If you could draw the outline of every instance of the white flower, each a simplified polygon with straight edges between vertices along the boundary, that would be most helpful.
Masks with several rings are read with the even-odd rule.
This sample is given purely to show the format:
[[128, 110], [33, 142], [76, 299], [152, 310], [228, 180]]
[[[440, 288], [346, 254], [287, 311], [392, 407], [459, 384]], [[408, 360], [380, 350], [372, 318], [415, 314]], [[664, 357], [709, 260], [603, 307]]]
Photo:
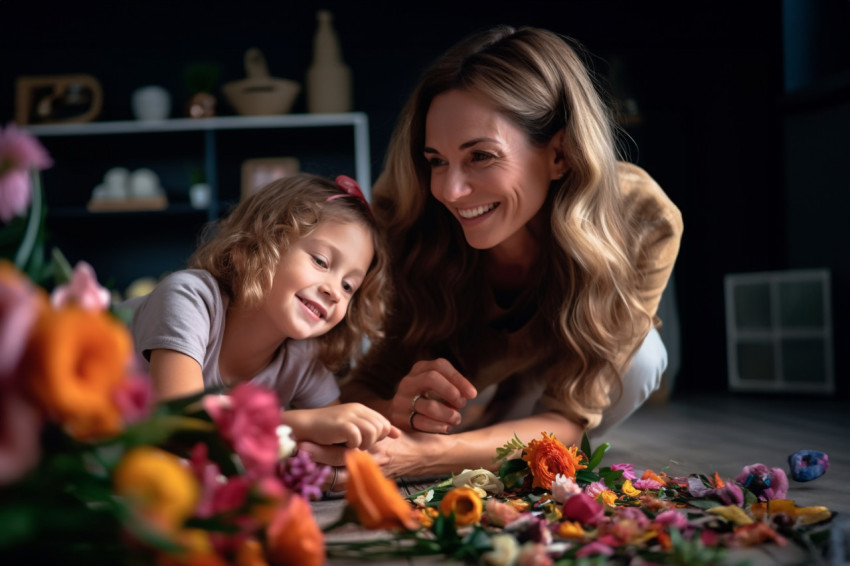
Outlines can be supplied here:
[[500, 495], [504, 490], [504, 484], [497, 476], [488, 470], [480, 468], [473, 470], [465, 469], [461, 473], [454, 477], [452, 483], [454, 487], [466, 487], [483, 490], [488, 493], [495, 495]]
[[498, 534], [491, 537], [492, 550], [485, 553], [481, 556], [481, 564], [489, 566], [511, 566], [515, 564], [519, 553], [519, 546], [517, 541], [512, 535], [504, 534]]
[[573, 478], [566, 477], [562, 474], [557, 474], [552, 484], [551, 491], [553, 498], [559, 503], [563, 503], [572, 496], [581, 492], [581, 489]]
[[279, 447], [278, 458], [282, 460], [295, 454], [297, 445], [291, 435], [292, 431], [291, 427], [284, 425], [279, 425], [276, 429], [279, 442]]
[[426, 507], [427, 503], [433, 499], [434, 494], [434, 490], [430, 489], [425, 493], [418, 496], [413, 500], [414, 504], [418, 507]]

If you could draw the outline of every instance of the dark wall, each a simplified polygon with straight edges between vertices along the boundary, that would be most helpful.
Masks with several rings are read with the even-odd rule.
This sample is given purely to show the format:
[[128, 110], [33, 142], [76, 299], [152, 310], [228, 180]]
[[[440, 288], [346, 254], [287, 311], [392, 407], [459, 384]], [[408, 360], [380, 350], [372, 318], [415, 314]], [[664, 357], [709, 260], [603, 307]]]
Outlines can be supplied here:
[[[626, 129], [632, 140], [625, 145], [630, 159], [647, 168], [683, 211], [686, 228], [675, 276], [682, 332], [682, 363], [676, 390], [725, 390], [726, 382], [723, 277], [724, 273], [781, 269], [787, 265], [786, 195], [783, 190], [781, 97], [783, 88], [782, 7], [780, 0], [691, 3], [578, 0], [468, 3], [332, 2], [218, 2], [209, 7], [197, 2], [73, 2], [48, 7], [24, 0], [1, 0], [0, 17], [4, 30], [0, 39], [0, 120], [6, 122], [13, 114], [13, 78], [23, 74], [92, 73], [101, 80], [106, 95], [102, 120], [130, 119], [129, 94], [140, 85], [155, 83], [170, 89], [178, 106], [189, 96], [182, 77], [187, 63], [215, 60], [222, 68], [221, 82], [243, 78], [242, 55], [248, 47], [262, 48], [272, 75], [303, 81], [311, 54], [316, 8], [332, 9], [345, 58], [354, 71], [354, 109], [369, 113], [374, 177], [381, 171], [384, 152], [398, 111], [423, 68], [451, 44], [471, 32], [499, 23], [545, 27], [580, 40], [593, 55], [592, 65], [620, 93], [633, 97], [640, 107], [641, 123]], [[303, 93], [292, 111], [306, 111]], [[232, 112], [223, 102], [222, 113]]]

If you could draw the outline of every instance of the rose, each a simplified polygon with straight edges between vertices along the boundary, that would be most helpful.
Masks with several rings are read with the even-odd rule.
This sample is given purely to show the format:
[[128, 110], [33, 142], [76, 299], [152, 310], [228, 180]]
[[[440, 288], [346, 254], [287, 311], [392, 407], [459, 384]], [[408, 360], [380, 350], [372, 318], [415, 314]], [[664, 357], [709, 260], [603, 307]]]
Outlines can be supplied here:
[[497, 476], [488, 470], [480, 468], [474, 470], [466, 469], [462, 472], [453, 478], [452, 483], [454, 487], [463, 487], [478, 488], [484, 490], [484, 492], [499, 496], [504, 490], [504, 484]]
[[127, 328], [107, 312], [88, 312], [73, 306], [58, 310], [46, 309], [33, 328], [21, 370], [26, 379], [28, 391], [51, 420], [58, 422], [75, 438], [84, 439], [116, 434], [123, 428], [122, 413], [115, 399], [115, 393], [124, 380], [132, 349], [132, 341]]
[[58, 308], [71, 304], [75, 304], [81, 308], [90, 311], [101, 311], [107, 309], [110, 303], [110, 294], [108, 290], [99, 285], [93, 267], [86, 262], [82, 261], [75, 266], [70, 282], [64, 285], [57, 286], [51, 294], [50, 300], [53, 307]]
[[603, 505], [596, 501], [590, 496], [584, 493], [580, 493], [569, 498], [564, 504], [562, 508], [563, 519], [577, 521], [583, 524], [592, 525], [596, 525], [604, 516], [604, 509]]
[[567, 477], [562, 474], [556, 474], [551, 487], [552, 495], [556, 502], [563, 503], [572, 496], [581, 492], [581, 489], [573, 478]]
[[784, 471], [779, 468], [769, 468], [762, 464], [758, 463], [744, 467], [736, 479], [736, 481], [749, 490], [761, 500], [784, 499], [788, 489], [788, 480]]
[[492, 525], [502, 527], [506, 526], [521, 517], [521, 512], [514, 507], [496, 499], [491, 498], [486, 501], [484, 508], [486, 515]]
[[119, 462], [114, 472], [113, 479], [116, 494], [125, 498], [138, 513], [163, 531], [172, 533], [179, 529], [187, 518], [191, 516], [200, 498], [200, 486], [188, 468], [182, 465], [176, 456], [163, 450], [149, 446], [140, 446], [128, 451]]
[[449, 491], [442, 499], [439, 507], [441, 514], [448, 516], [453, 513], [456, 526], [464, 526], [474, 524], [480, 521], [483, 508], [483, 502], [474, 489], [466, 487], [460, 487]]
[[8, 261], [0, 259], [0, 342], [3, 346], [0, 350], [0, 382], [12, 380], [17, 374], [16, 370], [24, 353], [31, 330], [46, 302], [45, 295]]
[[542, 440], [535, 439], [530, 442], [522, 459], [527, 462], [533, 476], [532, 487], [540, 487], [547, 490], [551, 490], [551, 486], [557, 474], [562, 474], [568, 477], [574, 478], [577, 470], [586, 468], [586, 465], [579, 463], [579, 458], [577, 454], [577, 449], [574, 445], [568, 449], [551, 434], [542, 433]]
[[419, 527], [411, 506], [402, 497], [395, 483], [384, 476], [370, 454], [359, 450], [348, 450], [345, 454], [346, 465], [349, 475], [348, 489], [345, 497], [350, 506], [356, 511], [360, 524], [368, 529], [383, 529], [404, 528], [412, 531]]
[[232, 390], [229, 397], [209, 395], [204, 398], [204, 407], [219, 429], [222, 436], [230, 443], [242, 462], [248, 475], [252, 477], [263, 477], [274, 473], [280, 449], [277, 427], [281, 424], [280, 406], [276, 395], [268, 389], [247, 383], [241, 383]]

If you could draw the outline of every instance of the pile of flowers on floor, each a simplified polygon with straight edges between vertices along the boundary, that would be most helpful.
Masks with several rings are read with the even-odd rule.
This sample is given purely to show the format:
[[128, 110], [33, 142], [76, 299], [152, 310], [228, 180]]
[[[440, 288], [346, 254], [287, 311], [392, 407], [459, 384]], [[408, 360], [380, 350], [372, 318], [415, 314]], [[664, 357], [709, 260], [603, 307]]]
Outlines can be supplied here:
[[[784, 470], [759, 464], [745, 466], [735, 478], [721, 478], [718, 474], [675, 477], [648, 469], [637, 476], [632, 464], [624, 463], [602, 466], [602, 459], [609, 446], [604, 444], [591, 451], [586, 435], [581, 449], [563, 444], [553, 435], [545, 433], [527, 443], [515, 437], [498, 451], [495, 463], [502, 462], [497, 474], [484, 469], [467, 470], [408, 498], [404, 506], [393, 482], [387, 483], [367, 454], [350, 453], [348, 465], [353, 479], [347, 498], [364, 526], [394, 530], [393, 536], [365, 542], [328, 544], [328, 554], [349, 559], [386, 558], [407, 555], [440, 554], [477, 564], [497, 565], [600, 564], [672, 564], [705, 565], [722, 563], [727, 550], [769, 543], [785, 546], [791, 539], [809, 550], [823, 551], [829, 534], [825, 527], [833, 515], [826, 506], [799, 507], [786, 497], [789, 483]], [[802, 481], [814, 479], [826, 471], [829, 457], [817, 451], [805, 451], [791, 456], [795, 479]], [[341, 524], [351, 519], [343, 516]]]

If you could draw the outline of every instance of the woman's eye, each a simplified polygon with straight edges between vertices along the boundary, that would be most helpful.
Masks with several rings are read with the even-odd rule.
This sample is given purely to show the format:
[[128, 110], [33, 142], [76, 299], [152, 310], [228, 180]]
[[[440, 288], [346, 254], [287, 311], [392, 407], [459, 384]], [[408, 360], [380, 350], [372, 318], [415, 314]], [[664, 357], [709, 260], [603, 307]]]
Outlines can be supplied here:
[[472, 161], [476, 162], [489, 160], [494, 158], [495, 156], [489, 153], [481, 152], [474, 152], [472, 155]]
[[445, 160], [442, 159], [437, 157], [426, 157], [426, 160], [429, 167], [433, 168], [441, 166], [446, 164]]
[[313, 260], [315, 264], [322, 268], [327, 268], [328, 266], [327, 260], [326, 262], [324, 258], [323, 258], [319, 256], [312, 256]]

